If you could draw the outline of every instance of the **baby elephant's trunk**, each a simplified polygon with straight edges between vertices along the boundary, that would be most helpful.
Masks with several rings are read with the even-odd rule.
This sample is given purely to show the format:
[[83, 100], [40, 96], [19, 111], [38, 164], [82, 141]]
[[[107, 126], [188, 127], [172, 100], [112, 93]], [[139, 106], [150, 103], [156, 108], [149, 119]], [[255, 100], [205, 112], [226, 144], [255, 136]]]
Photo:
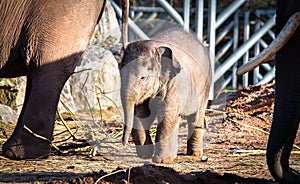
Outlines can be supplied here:
[[123, 136], [122, 140], [123, 144], [124, 145], [128, 144], [128, 140], [132, 130], [133, 126], [134, 118], [134, 114], [135, 98], [133, 98], [128, 95], [122, 95], [122, 102], [124, 113], [124, 119], [125, 123], [123, 132]]

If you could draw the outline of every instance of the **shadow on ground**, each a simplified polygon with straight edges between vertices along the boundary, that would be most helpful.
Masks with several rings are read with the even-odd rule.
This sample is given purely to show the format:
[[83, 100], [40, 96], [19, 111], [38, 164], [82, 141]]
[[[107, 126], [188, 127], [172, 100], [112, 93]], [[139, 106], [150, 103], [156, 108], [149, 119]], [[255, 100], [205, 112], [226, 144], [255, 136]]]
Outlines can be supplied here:
[[103, 184], [114, 183], [114, 184], [129, 183], [138, 183], [149, 184], [168, 183], [185, 184], [189, 183], [194, 184], [229, 184], [233, 183], [237, 184], [257, 184], [255, 183], [264, 184], [269, 184], [273, 182], [265, 179], [249, 178], [245, 178], [238, 176], [234, 174], [228, 174], [220, 175], [220, 174], [208, 171], [204, 172], [194, 172], [182, 174], [169, 167], [158, 166], [150, 164], [142, 166], [124, 170], [125, 169], [119, 168], [109, 174], [103, 171], [91, 173], [81, 173], [61, 172], [29, 173], [12, 173], [6, 174], [0, 173], [0, 182], [33, 182], [31, 181], [46, 183], [95, 183], [95, 182]]

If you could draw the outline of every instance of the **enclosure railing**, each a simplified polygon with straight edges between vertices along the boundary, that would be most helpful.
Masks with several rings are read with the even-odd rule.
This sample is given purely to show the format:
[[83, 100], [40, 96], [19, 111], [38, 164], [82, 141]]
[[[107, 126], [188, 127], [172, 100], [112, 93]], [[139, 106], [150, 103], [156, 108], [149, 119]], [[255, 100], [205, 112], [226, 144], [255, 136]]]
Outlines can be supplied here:
[[[167, 0], [155, 0], [157, 6], [130, 6], [130, 13], [129, 28], [139, 39], [147, 39], [157, 32], [161, 27], [165, 26], [163, 21], [158, 23], [152, 28], [146, 31], [142, 29], [153, 20], [158, 18], [163, 20], [175, 22], [186, 30], [195, 32], [197, 38], [208, 46], [209, 51], [212, 63], [213, 75], [213, 82], [211, 89], [210, 97], [212, 100], [214, 92], [227, 88], [236, 89], [240, 86], [247, 86], [250, 84], [260, 84], [270, 82], [274, 77], [274, 66], [268, 64], [264, 64], [253, 71], [246, 74], [239, 78], [235, 74], [237, 67], [244, 63], [248, 62], [249, 58], [259, 53], [263, 49], [267, 47], [274, 37], [272, 30], [275, 24], [275, 10], [256, 10], [250, 11], [243, 8], [248, 0], [236, 0], [230, 3], [224, 9], [217, 9], [218, 4], [217, 0], [197, 0], [191, 8], [191, 0], [183, 0], [182, 8], [174, 8]], [[111, 1], [118, 17], [121, 18], [121, 8], [112, 0]]]

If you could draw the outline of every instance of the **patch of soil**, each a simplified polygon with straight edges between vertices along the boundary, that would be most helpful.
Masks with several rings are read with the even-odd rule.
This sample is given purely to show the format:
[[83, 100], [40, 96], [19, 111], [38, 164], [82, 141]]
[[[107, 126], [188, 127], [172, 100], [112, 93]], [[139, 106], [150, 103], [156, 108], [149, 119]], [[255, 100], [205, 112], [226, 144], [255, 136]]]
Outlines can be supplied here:
[[[60, 150], [54, 149], [50, 157], [45, 160], [25, 160], [17, 161], [0, 159], [0, 182], [24, 182], [47, 183], [97, 183], [106, 184], [111, 183], [115, 184], [140, 183], [174, 183], [178, 184], [187, 183], [197, 184], [224, 183], [274, 183], [266, 165], [265, 152], [271, 122], [274, 103], [274, 83], [257, 86], [250, 86], [227, 95], [226, 100], [220, 100], [221, 102], [210, 105], [206, 113], [206, 120], [209, 126], [205, 142], [204, 152], [208, 158], [206, 162], [197, 157], [186, 156], [186, 134], [187, 126], [185, 120], [180, 124], [178, 156], [173, 164], [154, 164], [150, 159], [144, 160], [136, 156], [134, 144], [123, 146], [120, 141], [122, 126], [120, 115], [116, 109], [103, 111], [102, 115], [95, 111], [92, 119], [89, 112], [75, 117], [68, 117], [67, 123], [74, 135], [69, 134], [59, 118], [56, 123], [54, 143]], [[295, 149], [291, 156], [290, 163], [293, 169], [300, 171], [300, 154]], [[0, 135], [1, 146], [6, 140], [5, 134], [10, 135], [14, 125], [0, 125], [3, 131]], [[299, 133], [294, 144], [300, 146]]]

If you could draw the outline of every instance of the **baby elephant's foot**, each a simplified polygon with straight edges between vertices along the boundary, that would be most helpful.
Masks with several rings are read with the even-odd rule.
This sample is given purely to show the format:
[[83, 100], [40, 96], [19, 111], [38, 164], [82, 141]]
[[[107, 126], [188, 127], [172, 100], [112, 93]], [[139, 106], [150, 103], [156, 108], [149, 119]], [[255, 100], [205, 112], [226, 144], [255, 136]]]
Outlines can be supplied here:
[[153, 158], [153, 162], [157, 163], [168, 164], [173, 163], [175, 158], [176, 158], [176, 156], [164, 158], [161, 158], [156, 156], [154, 157]]
[[191, 150], [188, 150], [187, 153], [187, 155], [196, 156], [197, 156], [201, 157], [203, 154], [203, 152], [199, 150], [193, 150], [195, 151]]
[[11, 159], [43, 159], [48, 158], [51, 150], [51, 147], [50, 142], [36, 137], [25, 130], [21, 130], [21, 131], [17, 133], [12, 135], [6, 143], [4, 144], [2, 149], [5, 156]]
[[197, 151], [191, 151], [187, 152], [187, 155], [193, 156], [200, 157], [202, 162], [206, 162], [208, 159], [208, 157], [203, 155], [203, 152], [199, 150], [195, 150]]
[[153, 156], [154, 150], [154, 145], [152, 144], [148, 144], [146, 145], [136, 145], [136, 147], [137, 155], [141, 158], [145, 159], [149, 159]]

